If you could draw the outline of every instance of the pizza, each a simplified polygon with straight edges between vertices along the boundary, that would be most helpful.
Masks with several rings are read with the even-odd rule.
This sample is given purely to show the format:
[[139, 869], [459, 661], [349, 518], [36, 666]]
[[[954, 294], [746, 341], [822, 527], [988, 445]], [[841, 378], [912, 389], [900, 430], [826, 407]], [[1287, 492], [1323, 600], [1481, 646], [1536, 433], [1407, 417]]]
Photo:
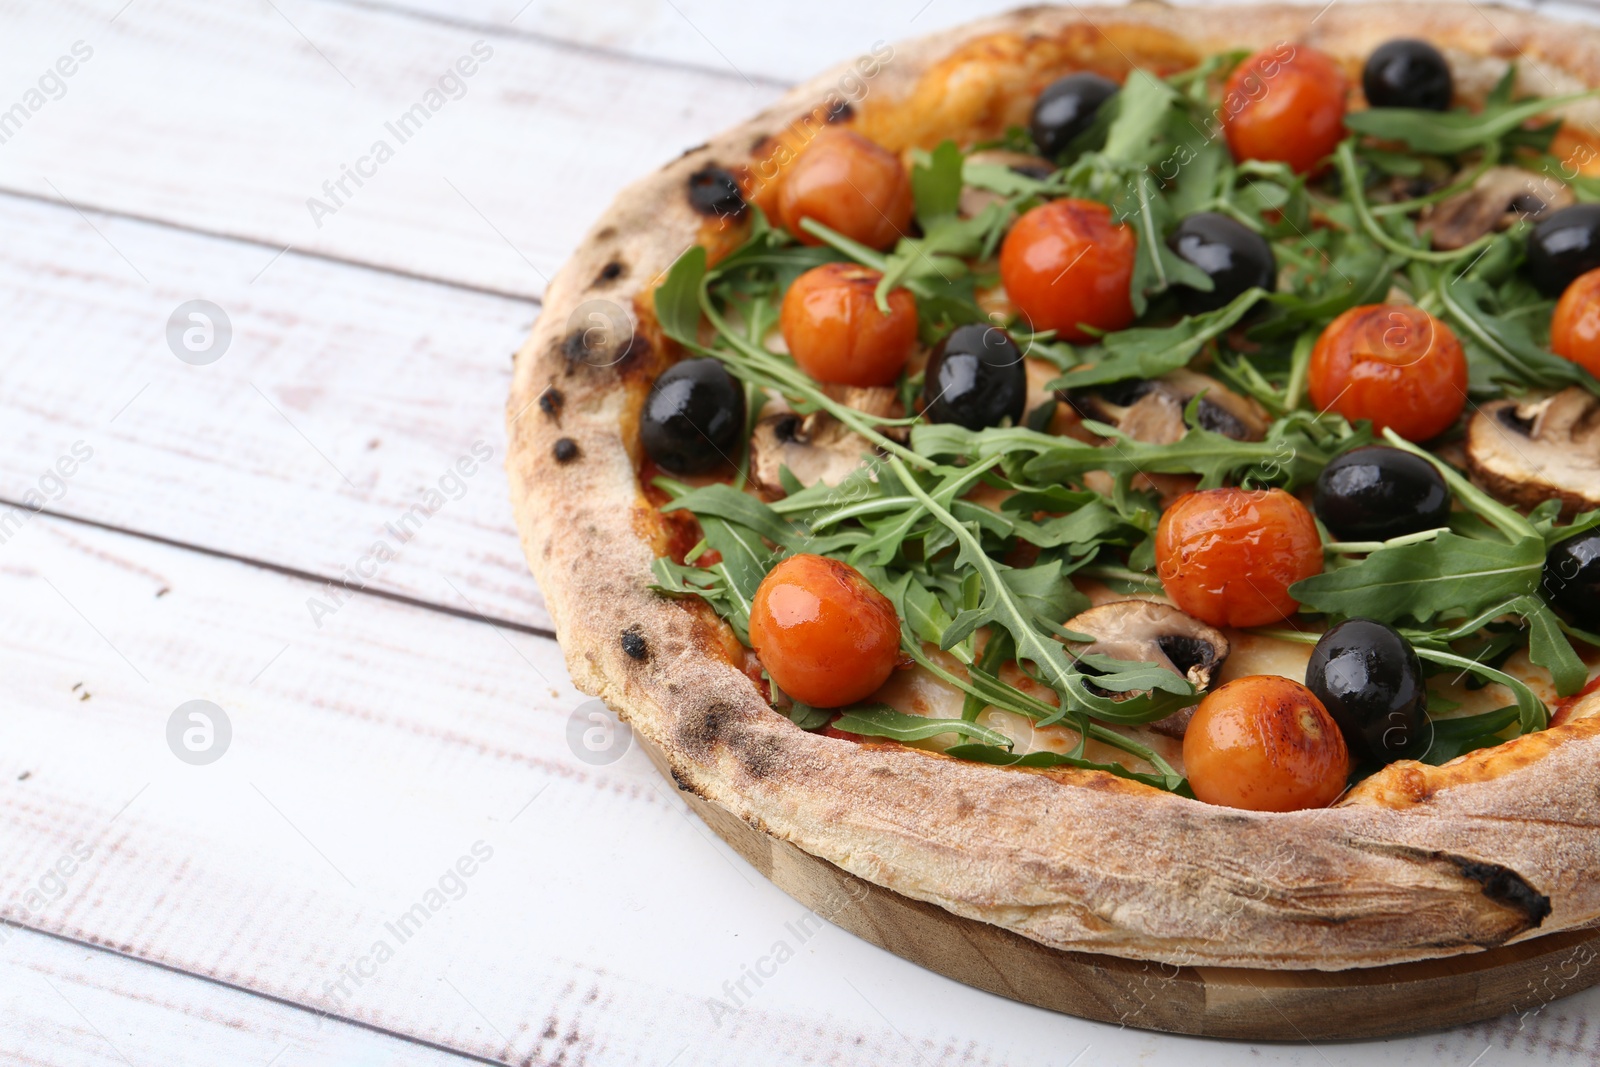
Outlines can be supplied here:
[[1343, 3], [1322, 8], [1035, 7], [859, 57], [623, 191], [555, 280], [514, 369], [508, 468], [520, 533], [577, 686], [606, 700], [667, 763], [677, 784], [756, 828], [879, 886], [1059, 948], [1182, 964], [1337, 970], [1472, 952], [1600, 921], [1600, 475], [1600, 103], [1600, 33], [1525, 14], [1488, 20], [1474, 6]]

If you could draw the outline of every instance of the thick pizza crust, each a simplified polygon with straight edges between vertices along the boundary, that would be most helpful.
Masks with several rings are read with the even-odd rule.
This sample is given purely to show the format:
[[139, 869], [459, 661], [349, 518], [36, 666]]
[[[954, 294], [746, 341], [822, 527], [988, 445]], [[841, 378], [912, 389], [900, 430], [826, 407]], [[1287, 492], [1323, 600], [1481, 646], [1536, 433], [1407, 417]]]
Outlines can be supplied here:
[[[1171, 70], [1218, 51], [1302, 41], [1358, 64], [1373, 45], [1396, 35], [1428, 38], [1450, 53], [1461, 81], [1487, 86], [1515, 58], [1526, 89], [1548, 95], [1600, 82], [1600, 33], [1523, 14], [1466, 5], [1336, 4], [1326, 8], [1033, 8], [903, 45], [869, 79], [849, 64], [796, 89], [771, 108], [624, 191], [549, 288], [538, 324], [517, 357], [509, 414], [509, 474], [520, 533], [578, 687], [603, 698], [668, 757], [677, 783], [761, 829], [882, 886], [1054, 946], [1183, 964], [1335, 969], [1457, 954], [1600, 920], [1600, 720], [1583, 717], [1438, 768], [1400, 762], [1367, 780], [1332, 809], [1265, 815], [1200, 804], [1099, 772], [1002, 770], [890, 745], [859, 744], [801, 731], [768, 707], [751, 681], [730, 661], [727, 630], [707, 612], [651, 593], [650, 560], [664, 550], [669, 532], [638, 486], [637, 410], [650, 381], [674, 356], [654, 325], [648, 293], [677, 255], [695, 240], [725, 250], [740, 236], [693, 210], [685, 193], [690, 174], [714, 163], [764, 184], [756, 169], [805, 134], [823, 107], [867, 85], [848, 122], [894, 149], [994, 134], [1025, 118], [1033, 94], [1051, 78], [1082, 66], [1116, 72], [1135, 62]], [[1600, 113], [1583, 111], [1582, 124], [1600, 129]]]

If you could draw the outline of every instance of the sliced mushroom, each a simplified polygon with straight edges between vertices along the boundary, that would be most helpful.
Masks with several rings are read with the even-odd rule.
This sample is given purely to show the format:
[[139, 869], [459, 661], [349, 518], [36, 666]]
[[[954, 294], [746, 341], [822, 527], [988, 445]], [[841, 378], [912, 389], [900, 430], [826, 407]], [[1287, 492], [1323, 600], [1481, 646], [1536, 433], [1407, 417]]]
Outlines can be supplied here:
[[[1094, 638], [1093, 643], [1077, 651], [1082, 655], [1104, 655], [1116, 659], [1158, 664], [1187, 679], [1199, 692], [1209, 689], [1230, 653], [1228, 638], [1218, 630], [1169, 605], [1147, 600], [1129, 600], [1108, 603], [1089, 609], [1067, 622], [1064, 628]], [[1172, 737], [1182, 737], [1193, 711], [1190, 707], [1150, 725], [1157, 731]], [[1138, 695], [1133, 693], [1108, 693], [1112, 699], [1119, 700]]]
[[866, 457], [874, 453], [873, 444], [822, 411], [804, 417], [794, 412], [784, 412], [763, 418], [757, 422], [750, 443], [750, 475], [754, 484], [771, 498], [782, 497], [785, 493], [780, 471], [786, 467], [804, 487], [816, 484], [838, 485], [862, 465]]
[[1438, 250], [1455, 250], [1463, 247], [1494, 230], [1508, 228], [1519, 220], [1536, 218], [1551, 210], [1574, 203], [1574, 195], [1565, 184], [1516, 167], [1501, 166], [1488, 169], [1467, 189], [1439, 203], [1426, 217], [1432, 228], [1432, 244]]
[[1233, 392], [1207, 376], [1181, 368], [1158, 379], [1117, 383], [1097, 389], [1073, 391], [1065, 398], [1081, 416], [1114, 425], [1134, 439], [1155, 444], [1175, 443], [1188, 431], [1183, 416], [1189, 401], [1203, 393], [1197, 412], [1200, 427], [1237, 440], [1254, 441], [1263, 439], [1269, 420], [1258, 404]]
[[1529, 509], [1548, 499], [1560, 499], [1565, 515], [1600, 507], [1600, 399], [1577, 385], [1544, 399], [1500, 400], [1483, 405], [1468, 423], [1466, 444], [1468, 465], [1474, 480], [1503, 502]]
[[[1048, 177], [1056, 168], [1042, 157], [1014, 151], [994, 149], [974, 152], [966, 157], [965, 162], [1003, 166], [1026, 177], [1040, 179]], [[1002, 199], [999, 195], [989, 190], [972, 187], [964, 187], [960, 198], [958, 210], [961, 216], [969, 218], [979, 215], [990, 204]]]
[[[829, 384], [822, 387], [825, 394], [842, 404], [872, 416], [884, 418], [902, 418], [906, 413], [897, 391], [892, 387], [864, 387]], [[879, 428], [884, 435], [903, 442], [908, 436], [908, 427], [885, 426]]]

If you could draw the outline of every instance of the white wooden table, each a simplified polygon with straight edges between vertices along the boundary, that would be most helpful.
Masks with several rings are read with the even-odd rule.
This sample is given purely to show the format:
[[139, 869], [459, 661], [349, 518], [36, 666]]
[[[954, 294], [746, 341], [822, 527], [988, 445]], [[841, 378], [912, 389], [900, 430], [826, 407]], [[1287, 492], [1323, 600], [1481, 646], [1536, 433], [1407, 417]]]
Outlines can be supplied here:
[[[1291, 1064], [1593, 1062], [1600, 1053], [1600, 992], [1448, 1034], [1359, 1046], [1250, 1047], [1159, 1036], [1058, 1017], [947, 982], [829, 927], [803, 940], [793, 932], [806, 914], [710, 835], [622, 735], [598, 757], [583, 740], [591, 706], [570, 685], [512, 528], [503, 470], [502, 408], [513, 351], [537, 314], [545, 281], [620, 185], [768, 103], [790, 82], [860, 51], [992, 10], [981, 0], [768, 2], [753, 17], [728, 0], [9, 0], [0, 9], [0, 574], [0, 692], [0, 1062], [55, 1065], [577, 1064]], [[744, 976], [781, 941], [795, 954], [758, 986]], [[209, 334], [179, 308], [197, 299], [221, 309]], [[419, 102], [427, 113], [402, 140], [389, 129]]]

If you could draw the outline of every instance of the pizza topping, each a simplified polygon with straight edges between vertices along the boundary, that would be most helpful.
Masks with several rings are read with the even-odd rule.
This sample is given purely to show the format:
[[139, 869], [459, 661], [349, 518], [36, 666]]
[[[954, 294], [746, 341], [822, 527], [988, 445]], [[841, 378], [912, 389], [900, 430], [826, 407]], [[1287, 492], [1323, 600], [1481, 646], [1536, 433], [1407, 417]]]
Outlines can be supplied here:
[[1151, 381], [1121, 381], [1092, 390], [1077, 390], [1067, 393], [1068, 402], [1084, 417], [1109, 424], [1135, 440], [1161, 444], [1176, 443], [1189, 431], [1187, 408], [1195, 401], [1195, 424], [1204, 429], [1238, 441], [1259, 441], [1264, 437], [1269, 419], [1258, 404], [1227, 389], [1213, 378], [1187, 370], [1178, 370]]
[[1322, 332], [1311, 355], [1308, 373], [1309, 396], [1320, 409], [1336, 411], [1348, 420], [1369, 419], [1377, 431], [1390, 427], [1411, 441], [1427, 441], [1454, 425], [1467, 403], [1468, 368], [1463, 348], [1450, 328], [1417, 306], [1387, 304], [1356, 307], [1339, 316]]
[[1005, 332], [997, 327], [966, 325], [951, 332], [932, 352], [924, 374], [923, 413], [930, 422], [955, 424], [975, 431], [1010, 420], [1013, 424], [1022, 420], [1027, 385], [1023, 354]]
[[1427, 217], [1434, 249], [1457, 250], [1467, 246], [1493, 231], [1508, 229], [1520, 222], [1538, 218], [1549, 211], [1570, 205], [1573, 201], [1570, 190], [1520, 168], [1500, 166], [1488, 169], [1473, 179], [1470, 187], [1441, 201]]
[[1254, 287], [1270, 293], [1276, 289], [1278, 268], [1271, 246], [1261, 234], [1228, 216], [1213, 212], [1200, 212], [1185, 217], [1168, 240], [1169, 246], [1184, 260], [1202, 271], [1213, 283], [1209, 292], [1186, 285], [1174, 286], [1180, 309], [1186, 314], [1193, 315], [1220, 309]]
[[786, 229], [804, 244], [820, 244], [819, 238], [801, 226], [804, 220], [811, 219], [846, 237], [876, 250], [888, 247], [906, 234], [911, 221], [912, 198], [909, 180], [899, 157], [850, 129], [830, 128], [819, 133], [784, 174], [778, 195], [778, 212]]
[[1304, 686], [1284, 677], [1261, 675], [1238, 679], [1219, 688], [1199, 704], [1184, 736], [1183, 754], [1191, 788], [1201, 801], [1249, 810], [1282, 812], [1330, 806], [1344, 791], [1350, 769], [1349, 753], [1339, 727], [1315, 695]]
[[871, 443], [823, 411], [804, 416], [792, 412], [785, 412], [765, 417], [757, 422], [750, 441], [749, 474], [752, 482], [770, 497], [785, 495], [784, 470], [799, 486], [824, 485], [836, 486], [861, 467], [866, 457], [875, 453]]
[[[1416, 96], [1346, 114], [1344, 74], [1315, 50], [1286, 45], [1245, 62], [1224, 54], [1166, 78], [1136, 69], [1050, 163], [1033, 156], [1029, 129], [969, 147], [950, 141], [895, 157], [845, 130], [824, 130], [779, 183], [775, 223], [752, 205], [742, 246], [689, 249], [654, 293], [660, 331], [686, 354], [720, 360], [755, 411], [754, 437], [730, 442], [723, 481], [695, 486], [654, 478], [695, 545], [653, 563], [663, 593], [703, 598], [741, 641], [758, 646], [781, 710], [798, 726], [940, 747], [954, 757], [1004, 766], [1095, 768], [1167, 789], [1231, 803], [1228, 782], [1269, 781], [1277, 805], [1325, 804], [1339, 793], [1352, 749], [1367, 765], [1421, 747], [1432, 764], [1546, 725], [1548, 713], [1527, 672], [1571, 694], [1588, 679], [1574, 643], [1597, 640], [1539, 594], [1548, 549], [1598, 528], [1592, 515], [1562, 527], [1555, 503], [1516, 512], [1407, 439], [1453, 441], [1468, 394], [1499, 416], [1487, 425], [1533, 459], [1496, 482], [1478, 444], [1483, 418], [1468, 419], [1468, 455], [1475, 478], [1525, 507], [1558, 495], [1570, 516], [1600, 479], [1585, 409], [1600, 392], [1575, 345], [1559, 356], [1545, 342], [1549, 307], [1520, 266], [1568, 255], [1525, 221], [1561, 218], [1568, 198], [1600, 199], [1600, 185], [1551, 155], [1555, 109], [1579, 97], [1513, 100], [1514, 69], [1487, 96], [1446, 111], [1418, 109]], [[1179, 650], [1106, 640], [1102, 616], [1170, 613], [1193, 627], [1262, 626], [1224, 639], [1238, 649], [1277, 647], [1279, 659], [1253, 668], [1294, 675], [1320, 632], [1362, 618], [1394, 635], [1367, 667], [1386, 678], [1415, 666], [1393, 651], [1406, 645], [1442, 689], [1403, 745], [1352, 727], [1348, 744], [1316, 697], [1268, 681], [1236, 691], [1213, 717], [1252, 725], [1225, 745], [1208, 730], [1181, 729], [1209, 682]], [[785, 570], [838, 566], [889, 604], [845, 613], [882, 622], [879, 657], [858, 686], [806, 688], [806, 670], [784, 682], [789, 627], [776, 627], [764, 583], [790, 588]], [[1407, 713], [1370, 688], [1327, 691], [1367, 727]], [[1165, 594], [1177, 607], [1090, 605], [1111, 598]], [[1318, 670], [1331, 687], [1359, 651], [1345, 648]], [[1165, 732], [1198, 746], [1194, 766], [1177, 767]], [[1529, 493], [1544, 467], [1572, 485]], [[1304, 506], [1314, 482], [1326, 532]], [[841, 386], [867, 367], [880, 386]], [[878, 691], [894, 661], [915, 666]], [[818, 290], [836, 298], [824, 314], [809, 305]], [[1564, 444], [1529, 448], [1566, 425]], [[1198, 486], [1163, 510], [1164, 494]]]
[[[1091, 638], [1092, 642], [1076, 652], [1081, 663], [1096, 655], [1120, 660], [1155, 663], [1187, 679], [1197, 692], [1208, 690], [1230, 652], [1229, 641], [1222, 632], [1166, 604], [1148, 600], [1124, 600], [1103, 604], [1080, 613], [1064, 623], [1064, 630]], [[1126, 699], [1135, 693], [1114, 694], [1112, 699]]]
[[1306, 684], [1337, 723], [1353, 755], [1383, 764], [1402, 758], [1415, 758], [1425, 752], [1432, 740], [1427, 713], [1428, 695], [1421, 662], [1413, 646], [1393, 627], [1369, 619], [1355, 618], [1340, 623], [1326, 632], [1317, 643], [1306, 671]]
[[1297, 175], [1313, 172], [1343, 139], [1348, 81], [1343, 70], [1332, 58], [1308, 46], [1283, 44], [1249, 57], [1234, 70], [1224, 88], [1224, 104], [1231, 109], [1224, 126], [1228, 145], [1236, 159], [1286, 163]]
[[1557, 543], [1548, 553], [1543, 570], [1541, 587], [1549, 600], [1569, 613], [1590, 631], [1600, 630], [1600, 532], [1590, 531]]
[[1035, 331], [1054, 330], [1064, 340], [1079, 342], [1091, 339], [1084, 327], [1099, 331], [1122, 330], [1135, 319], [1129, 289], [1135, 262], [1135, 235], [1128, 225], [1116, 223], [1108, 206], [1090, 200], [1060, 199], [1033, 208], [1016, 221], [1002, 244], [999, 267], [1006, 293]]
[[1444, 111], [1450, 107], [1454, 97], [1453, 77], [1445, 57], [1432, 45], [1416, 39], [1395, 39], [1382, 44], [1370, 54], [1364, 66], [1362, 85], [1369, 106], [1376, 108], [1401, 108]]
[[1529, 509], [1549, 500], [1558, 500], [1567, 515], [1600, 507], [1600, 398], [1574, 386], [1550, 397], [1520, 401], [1508, 398], [1484, 404], [1467, 424], [1467, 457], [1474, 478], [1498, 498]]
[[1073, 143], [1093, 126], [1101, 107], [1118, 92], [1119, 86], [1108, 79], [1092, 73], [1078, 73], [1063, 77], [1051, 83], [1040, 93], [1033, 107], [1030, 123], [1031, 136], [1041, 155], [1052, 160], [1059, 158]]
[[760, 583], [751, 606], [749, 632], [752, 645], [777, 689], [810, 707], [833, 708], [861, 701], [885, 683], [899, 658], [900, 626], [893, 604], [853, 568], [839, 560], [799, 553], [775, 565]]
[[850, 263], [829, 263], [808, 270], [790, 285], [781, 304], [780, 326], [785, 343], [796, 363], [818, 382], [866, 387], [891, 385], [898, 378], [917, 339], [918, 323], [916, 301], [910, 292], [898, 287], [887, 294], [888, 314], [877, 309], [874, 292], [882, 278], [882, 273]]
[[684, 360], [665, 371], [656, 381], [646, 399], [640, 421], [640, 437], [646, 452], [659, 467], [680, 474], [706, 473], [724, 465], [732, 466], [732, 459], [740, 450], [745, 417], [745, 392], [720, 361], [710, 358]]
[[1582, 203], [1567, 207], [1553, 213], [1539, 223], [1527, 237], [1527, 267], [1529, 276], [1541, 292], [1550, 297], [1558, 296], [1583, 273], [1600, 268], [1600, 203]]
[[1289, 587], [1322, 571], [1323, 551], [1313, 516], [1299, 500], [1279, 489], [1253, 491], [1234, 488], [1219, 488], [1185, 495], [1163, 512], [1155, 543], [1156, 569], [1168, 596], [1187, 612], [1215, 626], [1261, 626], [1280, 622], [1299, 609]]
[[1337, 538], [1346, 541], [1383, 541], [1445, 526], [1449, 517], [1453, 498], [1443, 478], [1428, 461], [1399, 449], [1371, 446], [1351, 450], [1331, 461], [1317, 478], [1315, 492], [1315, 508], [1317, 516]]
[[1592, 375], [1600, 376], [1600, 269], [1586, 271], [1568, 286], [1557, 304], [1551, 321], [1551, 349], [1556, 354], [1581, 366]]

